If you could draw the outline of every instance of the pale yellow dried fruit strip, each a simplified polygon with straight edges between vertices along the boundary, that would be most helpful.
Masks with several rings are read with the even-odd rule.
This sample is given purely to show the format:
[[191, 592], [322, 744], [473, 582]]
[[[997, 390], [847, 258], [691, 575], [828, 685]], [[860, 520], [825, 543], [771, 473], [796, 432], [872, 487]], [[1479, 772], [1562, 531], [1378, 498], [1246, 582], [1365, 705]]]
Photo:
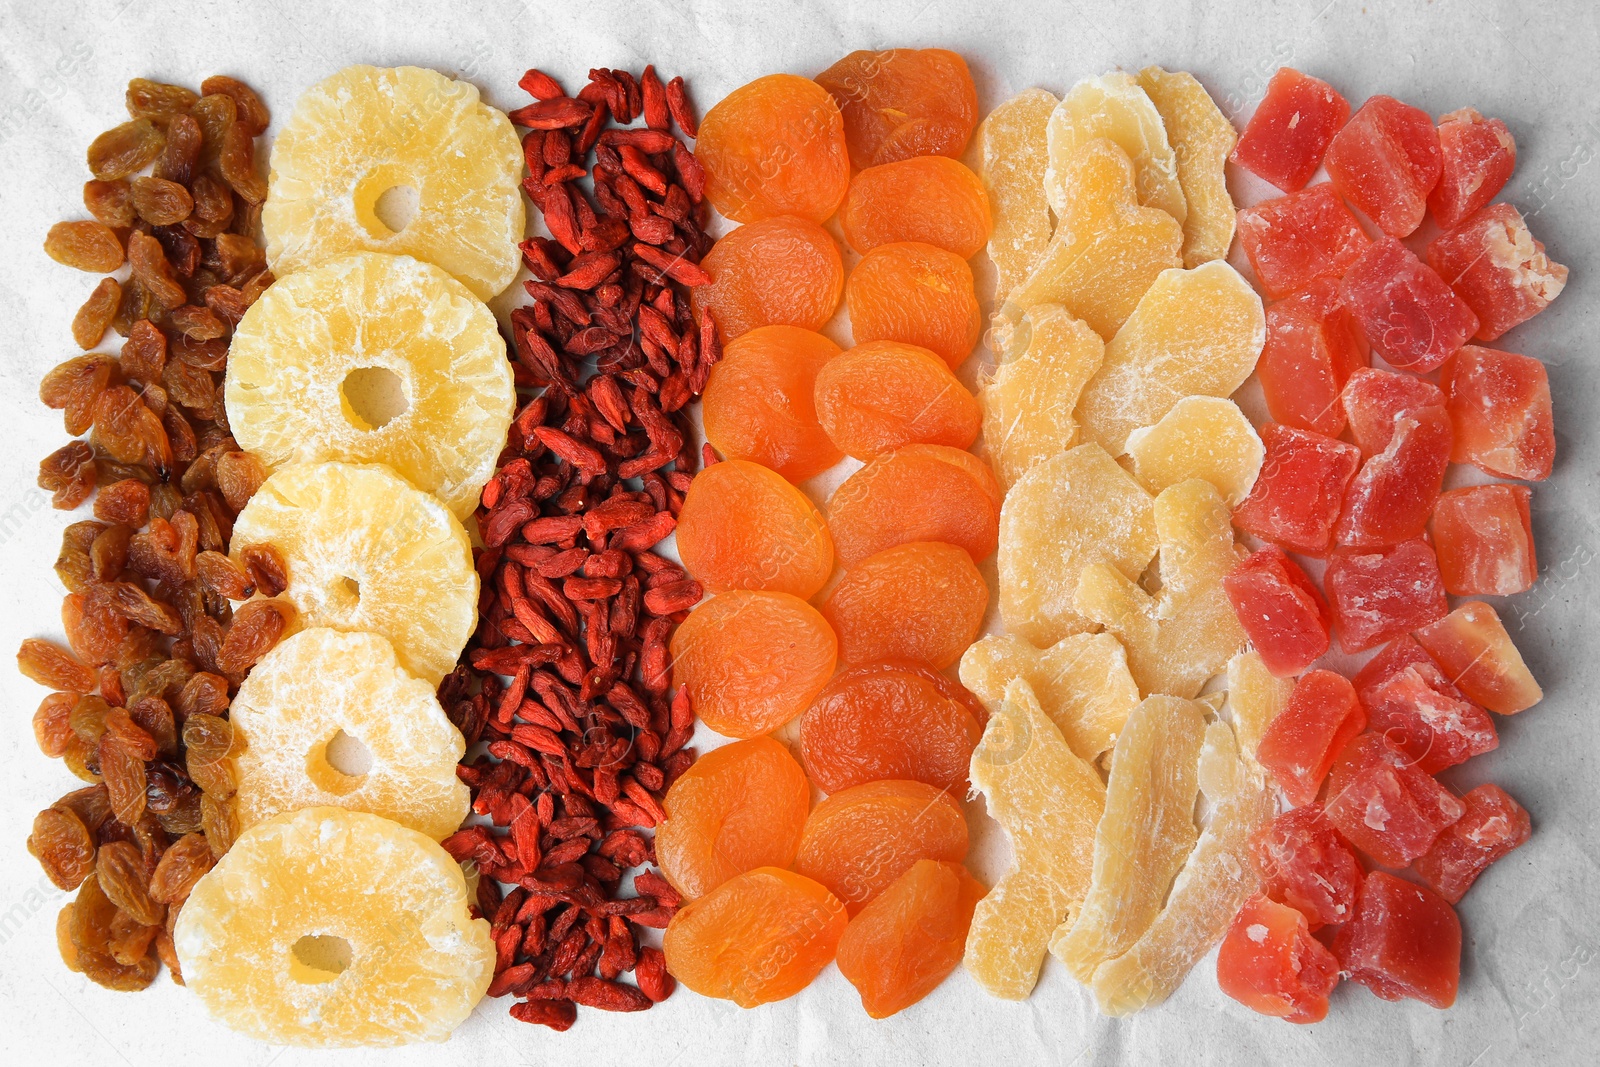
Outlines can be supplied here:
[[1258, 652], [1251, 650], [1234, 656], [1227, 665], [1228, 703], [1242, 756], [1250, 766], [1260, 772], [1256, 757], [1260, 741], [1270, 723], [1286, 705], [1293, 688], [1293, 679], [1278, 679], [1267, 669]]
[[1078, 149], [1093, 138], [1108, 138], [1124, 150], [1135, 167], [1138, 202], [1164, 211], [1181, 225], [1187, 217], [1186, 199], [1180, 183], [1178, 163], [1160, 112], [1136, 79], [1126, 72], [1116, 71], [1082, 80], [1066, 93], [1050, 117], [1047, 129], [1050, 169], [1046, 177], [1046, 190], [1059, 214], [1066, 203], [1061, 172]]
[[1183, 398], [1153, 426], [1134, 430], [1125, 442], [1135, 476], [1146, 489], [1155, 494], [1190, 478], [1202, 478], [1216, 487], [1232, 507], [1246, 499], [1257, 478], [1264, 456], [1264, 446], [1257, 432], [1237, 404], [1230, 399], [1199, 395]]
[[1056, 455], [1077, 444], [1078, 428], [1074, 414], [1082, 389], [1099, 368], [1106, 352], [1103, 339], [1090, 327], [1059, 304], [1040, 304], [1029, 309], [1014, 326], [1001, 322], [993, 333], [1000, 363], [991, 381], [978, 394], [983, 411], [983, 435], [1001, 485], [1009, 487], [1036, 463]]
[[1184, 221], [1184, 266], [1191, 267], [1226, 256], [1234, 233], [1236, 212], [1227, 188], [1225, 164], [1237, 140], [1236, 130], [1198, 81], [1188, 72], [1169, 72], [1156, 65], [1142, 69], [1137, 80], [1160, 113], [1176, 159], [1178, 177], [1188, 208]]
[[1050, 207], [1044, 191], [1044, 175], [1048, 163], [1046, 125], [1059, 100], [1045, 89], [1029, 88], [992, 110], [981, 124], [976, 135], [977, 169], [988, 193], [993, 224], [987, 251], [997, 270], [997, 283], [993, 304], [998, 307], [1016, 285], [1025, 280], [1049, 244], [1053, 229]]

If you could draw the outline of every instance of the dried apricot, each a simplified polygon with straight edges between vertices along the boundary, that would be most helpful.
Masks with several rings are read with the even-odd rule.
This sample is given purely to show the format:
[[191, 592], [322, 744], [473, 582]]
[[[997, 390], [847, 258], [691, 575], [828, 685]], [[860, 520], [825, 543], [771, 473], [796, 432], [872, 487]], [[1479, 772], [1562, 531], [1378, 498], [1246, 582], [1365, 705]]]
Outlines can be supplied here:
[[691, 289], [691, 305], [697, 321], [709, 310], [724, 344], [759, 326], [786, 325], [817, 331], [834, 315], [839, 303], [845, 278], [841, 255], [832, 237], [813, 221], [783, 214], [740, 226], [719, 239], [699, 264], [713, 281]]
[[962, 862], [968, 851], [968, 828], [957, 799], [947, 792], [917, 781], [889, 780], [871, 782], [839, 791], [818, 803], [806, 823], [793, 869], [827, 887], [854, 915], [919, 860]]
[[706, 439], [727, 458], [755, 461], [778, 472], [793, 483], [806, 480], [834, 465], [843, 457], [819, 424], [814, 404], [814, 389], [817, 372], [842, 350], [825, 336], [793, 325], [760, 326], [736, 339], [713, 369], [704, 391], [702, 412]]
[[941, 156], [920, 156], [864, 169], [853, 178], [839, 211], [840, 226], [851, 249], [863, 254], [880, 245], [897, 242], [919, 242], [934, 245], [968, 260], [985, 247], [993, 228], [987, 196], [980, 178], [959, 161]]
[[822, 588], [833, 568], [834, 548], [828, 526], [810, 500], [776, 473], [754, 462], [728, 460], [712, 465], [695, 476], [685, 497], [676, 531], [678, 552], [686, 569], [712, 593], [732, 589], [765, 589], [808, 598]]
[[867, 253], [846, 279], [845, 296], [856, 344], [879, 340], [894, 340], [918, 345], [936, 352], [955, 369], [968, 359], [981, 333], [981, 314], [975, 293], [971, 269], [959, 255], [921, 242], [898, 242], [879, 246]]
[[923, 999], [961, 962], [974, 910], [987, 891], [960, 863], [921, 860], [899, 877], [848, 925], [837, 949], [839, 970], [859, 992], [864, 1010], [874, 1019], [886, 1018]]
[[988, 588], [969, 555], [956, 546], [934, 542], [915, 542], [894, 546], [860, 561], [845, 574], [822, 607], [822, 613], [838, 635], [839, 658], [848, 665], [887, 660], [914, 660], [941, 670], [957, 661], [976, 637], [988, 606]]
[[989, 467], [970, 453], [943, 445], [909, 445], [871, 461], [840, 485], [828, 502], [828, 525], [840, 562], [848, 567], [895, 545], [919, 541], [941, 541], [964, 549], [978, 562], [995, 553], [1002, 492]]
[[920, 346], [893, 341], [875, 341], [855, 346], [825, 364], [817, 373], [814, 394], [817, 417], [831, 441], [846, 454], [865, 460], [909, 444], [938, 444], [965, 450], [976, 440], [982, 416], [977, 401], [938, 355]]
[[843, 120], [835, 100], [815, 82], [791, 74], [773, 74], [757, 79], [732, 92], [708, 111], [699, 126], [695, 155], [707, 173], [706, 196], [722, 215], [741, 223], [779, 215], [794, 215], [820, 223], [832, 215], [848, 187], [849, 165]]
[[978, 120], [976, 89], [964, 59], [953, 51], [934, 49], [855, 50], [818, 75], [816, 81], [832, 95], [842, 114], [851, 162], [862, 169], [915, 156], [932, 155], [959, 157]]

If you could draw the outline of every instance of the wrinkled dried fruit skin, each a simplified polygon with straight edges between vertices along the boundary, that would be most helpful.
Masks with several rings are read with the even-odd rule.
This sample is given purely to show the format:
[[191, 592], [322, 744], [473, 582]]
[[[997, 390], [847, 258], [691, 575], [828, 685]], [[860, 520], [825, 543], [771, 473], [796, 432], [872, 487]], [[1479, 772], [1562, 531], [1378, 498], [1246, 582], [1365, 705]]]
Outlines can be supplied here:
[[73, 340], [84, 350], [92, 349], [99, 344], [109, 326], [121, 301], [121, 287], [114, 278], [104, 278], [96, 287], [74, 317], [72, 327]]
[[[757, 464], [739, 460], [726, 460], [707, 468], [695, 477], [686, 495], [676, 531], [679, 553], [688, 572], [713, 592], [742, 588], [786, 592], [805, 599], [819, 591], [832, 571], [834, 546], [826, 524], [811, 501], [776, 473]], [[741, 523], [731, 525], [726, 519], [729, 514], [741, 515]]]
[[155, 160], [163, 148], [164, 138], [158, 127], [147, 118], [136, 118], [102, 134], [93, 141], [87, 151], [88, 165], [97, 180], [110, 181], [128, 177], [138, 172]]
[[1002, 493], [988, 466], [966, 451], [939, 445], [909, 445], [871, 461], [839, 486], [828, 501], [828, 524], [839, 560], [848, 567], [890, 547], [915, 541], [940, 541], [964, 549], [978, 562], [994, 554]]
[[868, 1016], [875, 1019], [885, 1018], [921, 1000], [960, 964], [974, 909], [987, 890], [959, 863], [920, 859], [850, 922], [838, 946], [839, 971], [856, 987]]
[[979, 177], [958, 161], [937, 155], [920, 156], [864, 169], [853, 178], [839, 212], [840, 224], [849, 247], [862, 255], [883, 244], [898, 242], [919, 242], [943, 249], [969, 260], [985, 247], [993, 228], [988, 199]]
[[814, 221], [784, 214], [748, 223], [721, 237], [698, 265], [712, 277], [711, 283], [694, 287], [691, 292], [692, 310], [698, 320], [709, 311], [725, 346], [748, 331], [766, 325], [787, 325], [818, 331], [833, 315], [840, 301], [845, 276], [841, 256], [833, 238]]
[[817, 374], [842, 350], [827, 337], [798, 327], [778, 325], [759, 327], [728, 344], [723, 358], [712, 371], [704, 392], [702, 413], [707, 440], [726, 458], [756, 461], [797, 483], [823, 472], [843, 457], [819, 425], [813, 399]]
[[808, 817], [793, 869], [827, 887], [854, 915], [920, 860], [960, 862], [967, 856], [968, 828], [956, 797], [920, 782], [888, 780], [868, 783], [839, 791], [820, 802]]
[[849, 170], [844, 124], [837, 104], [814, 82], [794, 75], [776, 74], [759, 78], [727, 95], [702, 118], [694, 152], [707, 174], [706, 196], [723, 215], [738, 222], [751, 222], [777, 215], [794, 215], [819, 223], [832, 215], [848, 186]]
[[28, 851], [38, 860], [53, 884], [64, 890], [76, 889], [94, 869], [96, 852], [94, 839], [82, 820], [69, 808], [59, 806], [45, 809], [36, 816], [27, 843]]
[[111, 229], [103, 223], [94, 221], [58, 222], [49, 229], [44, 246], [46, 253], [58, 263], [80, 270], [104, 274], [118, 269], [125, 260], [122, 243]]
[[852, 52], [818, 75], [816, 81], [832, 96], [841, 113], [851, 161], [859, 170], [921, 155], [960, 156], [979, 118], [975, 86], [963, 57], [948, 50], [932, 48]]
[[849, 274], [844, 292], [856, 344], [882, 340], [898, 341], [928, 348], [941, 356], [954, 369], [966, 361], [978, 341], [982, 325], [970, 267], [957, 254], [920, 242], [900, 242], [876, 246]]
[[917, 346], [890, 341], [863, 343], [828, 361], [817, 373], [814, 394], [816, 413], [825, 432], [838, 450], [864, 461], [909, 444], [938, 444], [966, 450], [977, 439], [981, 417], [979, 403], [936, 354]]
[[854, 564], [835, 587], [820, 610], [839, 637], [839, 659], [849, 665], [891, 660], [911, 660], [942, 670], [958, 660], [978, 634], [988, 605], [988, 588], [969, 555], [957, 546], [933, 542], [911, 542], [886, 549]]

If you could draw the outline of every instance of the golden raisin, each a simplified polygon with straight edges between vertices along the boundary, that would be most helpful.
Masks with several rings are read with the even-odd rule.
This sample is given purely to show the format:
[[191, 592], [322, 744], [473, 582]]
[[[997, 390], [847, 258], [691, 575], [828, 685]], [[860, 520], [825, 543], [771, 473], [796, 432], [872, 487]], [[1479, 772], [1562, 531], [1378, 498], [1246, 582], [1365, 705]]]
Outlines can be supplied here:
[[71, 327], [74, 340], [81, 349], [88, 350], [98, 345], [112, 321], [121, 302], [121, 286], [114, 277], [103, 278], [74, 316]]
[[48, 232], [44, 245], [45, 252], [58, 263], [80, 270], [104, 274], [117, 270], [124, 261], [123, 247], [116, 234], [102, 222], [90, 220], [55, 223]]
[[149, 118], [136, 118], [101, 134], [91, 143], [87, 151], [88, 166], [96, 179], [107, 181], [128, 177], [142, 170], [156, 159], [164, 146], [164, 136]]
[[132, 179], [131, 185], [133, 204], [139, 217], [154, 226], [172, 226], [187, 218], [193, 208], [193, 200], [188, 190], [177, 182], [157, 177], [142, 176]]
[[111, 228], [131, 227], [136, 217], [133, 205], [130, 184], [125, 178], [108, 181], [93, 179], [85, 183], [83, 190], [83, 198], [86, 209], [100, 222]]

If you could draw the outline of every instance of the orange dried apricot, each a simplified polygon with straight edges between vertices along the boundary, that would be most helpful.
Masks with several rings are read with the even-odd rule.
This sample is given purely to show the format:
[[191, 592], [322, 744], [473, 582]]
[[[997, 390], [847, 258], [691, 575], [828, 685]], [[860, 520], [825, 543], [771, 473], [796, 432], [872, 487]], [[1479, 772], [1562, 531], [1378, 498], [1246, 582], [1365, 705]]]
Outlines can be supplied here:
[[912, 241], [930, 244], [969, 260], [986, 246], [993, 226], [987, 195], [979, 177], [959, 161], [941, 156], [921, 156], [863, 169], [852, 179], [838, 214], [844, 237], [852, 249], [863, 254], [883, 244]]
[[858, 169], [922, 155], [960, 156], [978, 121], [976, 88], [966, 63], [960, 55], [944, 49], [855, 50], [818, 75], [816, 81], [830, 93], [841, 112], [851, 160]]
[[719, 594], [697, 607], [673, 634], [670, 649], [676, 684], [688, 687], [694, 709], [704, 724], [729, 737], [747, 738], [765, 734], [801, 714], [829, 680], [836, 666], [837, 640], [827, 620], [812, 606], [789, 593], [735, 590]]
[[796, 483], [817, 475], [843, 458], [821, 427], [813, 404], [816, 373], [842, 350], [823, 335], [791, 325], [762, 326], [741, 336], [727, 347], [724, 358], [714, 367], [704, 391], [702, 412], [707, 440], [727, 458], [757, 461]]
[[957, 683], [925, 667], [905, 662], [859, 666], [841, 673], [825, 688], [803, 717], [800, 730], [801, 759], [810, 778], [828, 794], [868, 782], [889, 779], [915, 780], [943, 789], [964, 791], [971, 754], [979, 739], [986, 716], [980, 703]]
[[988, 588], [968, 553], [956, 546], [934, 542], [913, 542], [892, 547], [862, 560], [845, 574], [822, 607], [822, 613], [838, 635], [839, 659], [848, 664], [900, 659], [920, 661], [940, 670], [956, 662], [976, 638], [988, 604]]
[[959, 255], [921, 242], [898, 242], [879, 246], [868, 252], [849, 275], [844, 292], [856, 344], [879, 340], [894, 340], [918, 345], [938, 353], [954, 370], [969, 357], [981, 333], [981, 313], [975, 294], [971, 269]]
[[733, 589], [757, 589], [786, 592], [806, 600], [820, 590], [832, 572], [834, 548], [827, 524], [809, 499], [780, 475], [759, 464], [741, 460], [728, 460], [708, 466], [693, 479], [680, 512], [676, 533], [679, 556], [687, 570], [713, 593]]
[[828, 503], [828, 525], [840, 562], [848, 567], [892, 546], [918, 541], [941, 541], [964, 549], [978, 562], [996, 551], [1002, 491], [989, 467], [970, 453], [946, 445], [907, 445], [868, 463], [837, 488]]
[[974, 395], [956, 378], [942, 358], [922, 347], [895, 341], [875, 341], [855, 346], [825, 364], [817, 375], [814, 395], [815, 407], [821, 425], [835, 445], [848, 455], [865, 460], [909, 444], [936, 444], [965, 449], [976, 440], [983, 414]]
[[968, 828], [959, 804], [951, 794], [918, 781], [888, 780], [865, 783], [836, 793], [817, 804], [806, 823], [793, 869], [827, 887], [854, 915], [920, 860], [962, 862], [968, 851]]
[[886, 1018], [921, 1000], [944, 980], [962, 960], [974, 910], [987, 891], [960, 863], [919, 860], [850, 921], [836, 951], [840, 972], [857, 989], [864, 1009], [872, 1019]]
[[762, 219], [736, 228], [720, 238], [699, 264], [712, 278], [711, 283], [691, 289], [691, 305], [697, 321], [709, 310], [724, 344], [759, 326], [790, 325], [812, 330], [820, 329], [837, 311], [845, 275], [840, 252], [833, 238], [814, 221], [786, 215]]
[[699, 125], [695, 154], [707, 174], [706, 195], [719, 212], [734, 221], [749, 222], [777, 215], [794, 215], [819, 223], [832, 216], [848, 186], [849, 166], [844, 123], [837, 104], [819, 84], [793, 74], [771, 74], [757, 79], [732, 92], [708, 111]]
[[664, 933], [663, 948], [668, 969], [683, 985], [704, 996], [730, 1000], [745, 1008], [785, 999], [805, 988], [832, 961], [848, 920], [844, 906], [825, 888], [809, 878], [774, 867], [762, 867], [729, 880], [714, 891], [678, 910]]
[[804, 773], [785, 747], [767, 736], [727, 744], [700, 757], [669, 789], [662, 803], [667, 817], [656, 830], [655, 850], [663, 874], [685, 897], [699, 897], [737, 875], [764, 866], [789, 866], [794, 860], [809, 809], [810, 791]]

